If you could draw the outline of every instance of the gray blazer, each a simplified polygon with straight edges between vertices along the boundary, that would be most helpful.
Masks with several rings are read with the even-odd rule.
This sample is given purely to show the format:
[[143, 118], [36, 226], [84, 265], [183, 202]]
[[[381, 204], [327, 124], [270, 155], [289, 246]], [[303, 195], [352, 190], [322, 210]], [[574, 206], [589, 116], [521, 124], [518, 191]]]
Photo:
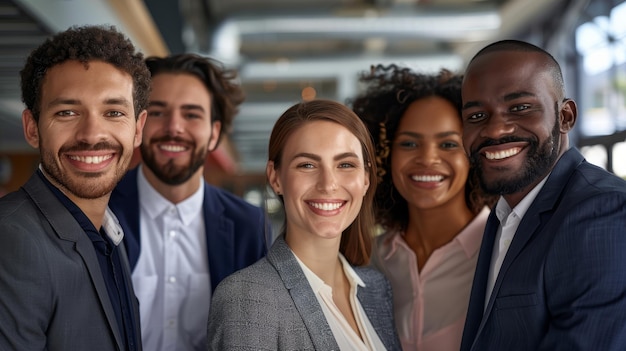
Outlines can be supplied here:
[[[266, 256], [253, 265], [229, 276], [219, 284], [213, 295], [208, 324], [208, 350], [339, 350], [321, 307], [295, 257], [282, 237], [277, 238]], [[371, 268], [353, 267], [367, 288], [359, 288], [356, 294], [366, 314], [387, 350], [400, 350], [400, 344], [393, 321], [392, 294], [390, 285], [381, 273]]]
[[[91, 241], [71, 214], [48, 188], [38, 175], [34, 174], [21, 189], [0, 198], [0, 350], [100, 350], [104, 351], [123, 350], [123, 343], [95, 251]], [[134, 327], [136, 335], [140, 336], [138, 306], [131, 290], [136, 323]], [[131, 284], [129, 269], [123, 278], [127, 284]], [[128, 266], [126, 255], [121, 249], [122, 264]]]

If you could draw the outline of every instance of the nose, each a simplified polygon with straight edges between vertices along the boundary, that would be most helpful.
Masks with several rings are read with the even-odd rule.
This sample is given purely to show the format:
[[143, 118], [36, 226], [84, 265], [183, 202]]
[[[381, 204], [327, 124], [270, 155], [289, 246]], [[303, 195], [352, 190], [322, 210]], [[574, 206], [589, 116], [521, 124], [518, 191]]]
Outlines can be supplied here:
[[107, 131], [105, 125], [104, 117], [98, 115], [93, 113], [86, 112], [80, 120], [78, 127], [75, 134], [76, 139], [81, 142], [92, 145], [96, 144], [103, 141], [107, 139]]
[[317, 190], [326, 193], [331, 193], [337, 190], [338, 186], [337, 183], [337, 179], [333, 169], [325, 169], [320, 172], [320, 174], [317, 185]]
[[502, 113], [492, 113], [492, 114], [485, 123], [484, 127], [481, 131], [481, 136], [486, 138], [497, 139], [502, 137], [502, 136], [511, 134], [514, 130], [514, 125], [509, 118]]
[[169, 135], [174, 135], [181, 134], [184, 128], [184, 117], [180, 111], [174, 111], [167, 113], [166, 117], [165, 128]]
[[433, 164], [440, 163], [441, 159], [439, 153], [439, 148], [437, 143], [424, 143], [418, 150], [416, 160], [416, 162], [427, 166]]

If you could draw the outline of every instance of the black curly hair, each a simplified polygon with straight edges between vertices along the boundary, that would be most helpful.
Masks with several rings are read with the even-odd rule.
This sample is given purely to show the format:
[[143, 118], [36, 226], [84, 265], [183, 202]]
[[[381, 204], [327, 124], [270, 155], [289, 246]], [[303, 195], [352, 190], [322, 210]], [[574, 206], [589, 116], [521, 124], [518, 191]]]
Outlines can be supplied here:
[[133, 79], [133, 101], [136, 120], [141, 112], [147, 108], [150, 85], [150, 74], [144, 62], [143, 54], [137, 51], [130, 40], [113, 26], [85, 25], [87, 26], [73, 26], [64, 31], [57, 33], [31, 52], [24, 67], [20, 72], [22, 100], [27, 108], [32, 111], [35, 121], [39, 122], [42, 83], [47, 71], [54, 66], [72, 60], [79, 61], [87, 67], [90, 61], [102, 61], [108, 63], [129, 74]]
[[[457, 110], [460, 120], [462, 106], [461, 91], [462, 75], [456, 74], [449, 70], [443, 69], [436, 74], [428, 74], [415, 72], [409, 68], [392, 65], [373, 65], [369, 72], [365, 72], [360, 75], [360, 81], [366, 87], [364, 92], [348, 102], [360, 118], [364, 121], [370, 132], [376, 146], [379, 184], [375, 198], [375, 209], [377, 222], [386, 230], [404, 230], [408, 224], [408, 203], [400, 194], [393, 184], [391, 175], [390, 144], [393, 139], [402, 116], [412, 102], [426, 97], [437, 96], [449, 101]], [[480, 187], [475, 170], [471, 168], [468, 177], [465, 188], [465, 196], [468, 207], [476, 214], [486, 205], [491, 207], [498, 198], [485, 194]]]
[[163, 57], [150, 57], [146, 59], [146, 63], [150, 71], [152, 76], [162, 73], [172, 73], [177, 74], [181, 73], [190, 74], [200, 79], [212, 96], [211, 113], [212, 122], [217, 121], [221, 122], [220, 134], [215, 147], [217, 148], [223, 134], [229, 132], [234, 118], [238, 111], [238, 106], [244, 101], [245, 97], [243, 90], [235, 81], [238, 75], [236, 71], [231, 69], [227, 69], [218, 61], [211, 58], [189, 53], [185, 53]]

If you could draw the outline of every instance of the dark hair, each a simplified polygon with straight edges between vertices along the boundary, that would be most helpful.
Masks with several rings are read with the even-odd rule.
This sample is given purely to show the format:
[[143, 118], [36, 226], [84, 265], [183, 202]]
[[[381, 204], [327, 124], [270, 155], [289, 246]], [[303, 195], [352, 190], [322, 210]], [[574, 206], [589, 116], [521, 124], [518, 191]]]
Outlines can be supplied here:
[[152, 76], [162, 73], [185, 74], [189, 74], [198, 78], [206, 87], [211, 94], [211, 122], [217, 121], [221, 122], [221, 127], [219, 136], [215, 148], [219, 143], [224, 133], [229, 133], [234, 118], [238, 111], [238, 105], [244, 101], [245, 96], [243, 91], [239, 85], [234, 82], [238, 75], [235, 70], [225, 69], [221, 63], [213, 59], [195, 54], [188, 53], [168, 56], [163, 58], [159, 57], [150, 57], [145, 60]]
[[[439, 97], [451, 103], [458, 112], [459, 121], [461, 118], [461, 90], [462, 76], [445, 69], [436, 74], [427, 74], [415, 72], [410, 69], [392, 64], [387, 66], [381, 65], [372, 66], [369, 72], [362, 73], [359, 80], [366, 85], [365, 91], [351, 101], [353, 109], [366, 125], [373, 137], [377, 152], [378, 179], [379, 185], [375, 196], [376, 220], [384, 228], [388, 230], [404, 230], [408, 224], [408, 203], [393, 185], [391, 171], [391, 145], [400, 121], [410, 104], [420, 99], [433, 96]], [[477, 214], [485, 205], [491, 206], [495, 202], [495, 198], [485, 194], [479, 186], [477, 175], [471, 167], [465, 187], [465, 197], [468, 208]]]
[[[274, 162], [275, 169], [279, 169], [282, 164], [282, 157], [285, 145], [294, 131], [314, 121], [327, 121], [336, 123], [348, 129], [361, 143], [365, 168], [368, 173], [370, 184], [365, 196], [359, 213], [354, 221], [342, 234], [340, 246], [340, 251], [352, 265], [364, 265], [369, 263], [371, 252], [371, 242], [374, 232], [374, 216], [372, 208], [373, 200], [376, 188], [376, 166], [374, 160], [374, 146], [367, 129], [358, 117], [347, 107], [339, 102], [328, 100], [314, 100], [295, 104], [284, 112], [275, 123], [269, 140], [268, 159]], [[282, 203], [283, 198], [279, 196]]]
[[133, 99], [135, 118], [139, 116], [140, 112], [146, 109], [150, 90], [150, 74], [143, 60], [143, 53], [137, 52], [131, 41], [113, 26], [91, 26], [74, 26], [49, 38], [37, 48], [31, 52], [21, 73], [21, 88], [22, 100], [28, 109], [32, 111], [35, 121], [39, 121], [42, 83], [47, 72], [53, 66], [72, 60], [79, 61], [87, 67], [90, 61], [102, 61], [112, 65], [131, 76], [133, 80]]
[[550, 73], [556, 85], [557, 91], [561, 94], [561, 98], [565, 98], [565, 87], [562, 72], [559, 64], [553, 56], [545, 50], [537, 46], [530, 43], [518, 40], [507, 39], [492, 43], [479, 50], [470, 61], [469, 65], [477, 58], [486, 54], [495, 52], [504, 51], [531, 52], [538, 53], [547, 59], [546, 64], [546, 68]]

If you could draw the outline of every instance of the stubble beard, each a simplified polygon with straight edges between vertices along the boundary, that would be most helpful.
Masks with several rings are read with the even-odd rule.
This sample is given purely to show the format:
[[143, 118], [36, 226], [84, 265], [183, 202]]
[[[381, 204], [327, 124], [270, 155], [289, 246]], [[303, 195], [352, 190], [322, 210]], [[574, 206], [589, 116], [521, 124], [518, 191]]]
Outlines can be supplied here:
[[[122, 147], [103, 143], [92, 146], [82, 144], [77, 146], [62, 148], [56, 157], [53, 152], [51, 152], [42, 147], [42, 143], [40, 141], [41, 159], [41, 164], [44, 171], [49, 178], [65, 191], [79, 198], [92, 200], [100, 198], [111, 193], [117, 184], [122, 178], [128, 169], [131, 159], [131, 155], [124, 155]], [[119, 156], [118, 163], [113, 171], [113, 175], [109, 177], [106, 175], [111, 171], [94, 173], [92, 172], [63, 172], [56, 161], [62, 159], [64, 153], [70, 150], [99, 150], [102, 149], [114, 149]]]
[[560, 149], [560, 142], [561, 138], [558, 117], [551, 133], [551, 137], [540, 145], [538, 139], [516, 139], [528, 142], [527, 160], [523, 168], [516, 173], [517, 176], [509, 178], [500, 178], [489, 181], [485, 178], [485, 171], [482, 166], [481, 155], [477, 152], [472, 153], [470, 160], [471, 160], [472, 166], [476, 168], [479, 178], [480, 185], [486, 193], [494, 195], [505, 195], [517, 193], [535, 182], [549, 173], [559, 157]]

